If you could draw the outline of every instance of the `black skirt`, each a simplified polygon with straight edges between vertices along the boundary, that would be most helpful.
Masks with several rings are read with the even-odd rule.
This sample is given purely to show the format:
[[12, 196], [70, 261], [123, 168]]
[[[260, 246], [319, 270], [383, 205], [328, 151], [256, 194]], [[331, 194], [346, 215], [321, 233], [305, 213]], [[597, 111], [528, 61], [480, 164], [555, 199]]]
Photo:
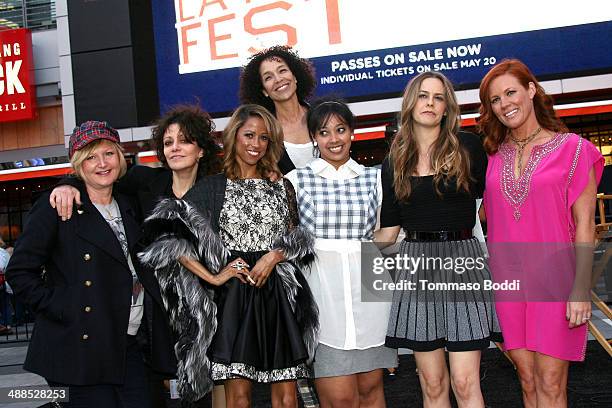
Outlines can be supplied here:
[[[212, 377], [215, 381], [234, 378], [246, 378], [259, 382], [271, 382], [310, 377], [310, 372], [304, 363], [307, 359], [307, 351], [294, 314], [281, 281], [274, 270], [262, 288], [258, 288], [233, 277], [216, 291], [217, 317], [217, 330], [210, 349], [212, 364]], [[240, 257], [252, 267], [266, 252], [243, 252], [233, 251], [230, 260]], [[298, 280], [305, 284], [304, 278], [299, 273]]]

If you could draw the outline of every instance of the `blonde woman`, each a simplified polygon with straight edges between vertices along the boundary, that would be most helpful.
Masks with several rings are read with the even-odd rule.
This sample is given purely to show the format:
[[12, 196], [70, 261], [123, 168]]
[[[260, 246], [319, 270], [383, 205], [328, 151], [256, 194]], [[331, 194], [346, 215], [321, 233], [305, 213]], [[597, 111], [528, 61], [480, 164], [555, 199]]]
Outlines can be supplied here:
[[[41, 197], [32, 208], [23, 232], [18, 240], [7, 271], [7, 278], [16, 294], [36, 315], [36, 327], [29, 346], [24, 368], [45, 378], [49, 385], [69, 387], [70, 401], [61, 404], [70, 408], [150, 407], [143, 348], [137, 337], [148, 333], [143, 315], [144, 291], [159, 298], [159, 290], [135, 262], [135, 248], [141, 233], [135, 211], [127, 197], [113, 190], [115, 181], [126, 172], [126, 164], [119, 142], [119, 133], [105, 122], [89, 121], [75, 128], [70, 138], [69, 151], [70, 160], [79, 181], [77, 185], [83, 202], [68, 221], [62, 222], [46, 197]], [[42, 266], [46, 272], [46, 279], [41, 278]]]
[[[487, 348], [491, 339], [497, 339], [499, 330], [490, 292], [466, 289], [461, 283], [481, 282], [490, 277], [480, 245], [472, 233], [475, 221], [475, 199], [482, 197], [487, 160], [483, 147], [475, 135], [459, 131], [459, 109], [451, 82], [439, 72], [427, 72], [416, 77], [409, 83], [404, 93], [401, 114], [401, 129], [391, 145], [390, 152], [382, 167], [383, 203], [381, 213], [381, 229], [377, 236], [377, 241], [394, 242], [402, 227], [406, 236], [400, 247], [400, 253], [403, 257], [421, 261], [420, 265], [397, 270], [396, 279], [409, 281], [411, 285], [394, 293], [386, 341], [388, 347], [413, 349], [416, 359], [425, 407], [450, 407], [449, 390], [451, 385], [460, 407], [484, 407], [479, 372], [481, 350]], [[450, 376], [446, 365], [445, 348], [449, 352]]]

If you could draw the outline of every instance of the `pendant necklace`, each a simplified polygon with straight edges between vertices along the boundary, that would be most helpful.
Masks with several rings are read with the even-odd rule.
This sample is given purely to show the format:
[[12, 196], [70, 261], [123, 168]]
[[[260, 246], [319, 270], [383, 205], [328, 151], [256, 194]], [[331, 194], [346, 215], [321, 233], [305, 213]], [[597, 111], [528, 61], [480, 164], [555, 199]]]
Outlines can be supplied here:
[[108, 219], [111, 220], [115, 218], [115, 206], [113, 202], [112, 202], [108, 205], [100, 205], [104, 211], [105, 211], [108, 216], [107, 220]]
[[[538, 127], [532, 134], [525, 139], [517, 139], [510, 135], [510, 139], [515, 143], [517, 147], [518, 161], [518, 168], [519, 180], [522, 176], [522, 158], [525, 147], [539, 134], [542, 129], [541, 127]], [[516, 221], [517, 221], [521, 218], [521, 214], [519, 208], [515, 206], [515, 210], [513, 216]], [[512, 174], [513, 182], [515, 179], [515, 174]]]
[[522, 174], [522, 158], [525, 147], [539, 134], [542, 129], [541, 127], [538, 127], [532, 134], [525, 139], [517, 139], [510, 135], [511, 140], [515, 143], [517, 147], [518, 161], [518, 173], [520, 178]]

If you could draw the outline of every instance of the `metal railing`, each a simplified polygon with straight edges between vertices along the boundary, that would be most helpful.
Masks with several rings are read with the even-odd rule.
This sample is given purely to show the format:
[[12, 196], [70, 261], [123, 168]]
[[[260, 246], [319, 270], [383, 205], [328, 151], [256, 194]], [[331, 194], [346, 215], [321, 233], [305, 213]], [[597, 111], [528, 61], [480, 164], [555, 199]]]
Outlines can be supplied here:
[[[11, 292], [7, 291], [7, 286], [4, 284], [0, 286], [0, 346], [5, 343], [17, 343], [29, 341], [33, 330], [33, 319], [27, 308]], [[0, 367], [7, 366], [0, 361]]]
[[55, 0], [0, 0], [0, 27], [11, 28], [28, 28], [32, 30], [38, 30], [56, 28], [56, 13]]

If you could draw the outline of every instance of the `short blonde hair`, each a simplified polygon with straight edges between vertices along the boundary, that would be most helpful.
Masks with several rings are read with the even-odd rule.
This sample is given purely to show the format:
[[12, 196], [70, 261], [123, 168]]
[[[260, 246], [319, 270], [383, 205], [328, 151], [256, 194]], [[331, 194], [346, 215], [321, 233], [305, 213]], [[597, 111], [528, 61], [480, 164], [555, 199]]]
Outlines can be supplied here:
[[251, 117], [258, 117], [262, 119], [269, 133], [269, 140], [266, 152], [262, 158], [257, 162], [257, 168], [262, 177], [270, 177], [272, 173], [282, 176], [277, 164], [280, 159], [283, 149], [283, 133], [281, 125], [265, 107], [259, 105], [247, 104], [239, 107], [235, 110], [226, 127], [223, 134], [224, 158], [223, 164], [224, 172], [227, 178], [234, 180], [240, 178], [240, 169], [236, 157], [236, 138], [239, 130], [246, 122]]
[[118, 178], [122, 177], [127, 171], [127, 163], [123, 153], [123, 149], [120, 144], [104, 139], [100, 139], [86, 145], [86, 146], [81, 149], [74, 152], [72, 157], [70, 160], [74, 173], [79, 179], [83, 180], [83, 176], [82, 165], [86, 158], [90, 156], [92, 152], [96, 149], [102, 141], [106, 141], [112, 144], [119, 158], [120, 171]]

